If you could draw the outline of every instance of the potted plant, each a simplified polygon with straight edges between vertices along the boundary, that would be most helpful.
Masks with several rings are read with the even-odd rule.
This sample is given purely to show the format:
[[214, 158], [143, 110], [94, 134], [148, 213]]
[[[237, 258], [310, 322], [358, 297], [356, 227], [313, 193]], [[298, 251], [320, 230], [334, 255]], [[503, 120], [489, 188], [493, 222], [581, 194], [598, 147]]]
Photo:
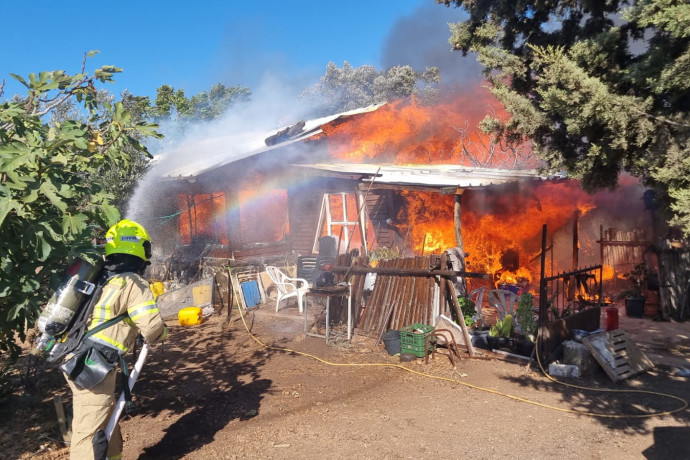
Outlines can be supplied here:
[[520, 335], [515, 341], [516, 352], [521, 355], [527, 356], [531, 356], [533, 350], [535, 345], [538, 324], [534, 317], [534, 312], [533, 295], [525, 291], [519, 298], [515, 314]]
[[621, 292], [618, 297], [620, 299], [625, 299], [626, 316], [630, 317], [643, 317], [644, 313], [644, 307], [646, 302], [645, 293], [647, 284], [646, 275], [646, 267], [644, 263], [640, 263], [632, 270], [622, 276], [629, 281], [629, 287]]
[[511, 345], [511, 336], [513, 328], [513, 316], [509, 314], [502, 319], [499, 319], [490, 329], [487, 338], [490, 349], [498, 349], [508, 347]]

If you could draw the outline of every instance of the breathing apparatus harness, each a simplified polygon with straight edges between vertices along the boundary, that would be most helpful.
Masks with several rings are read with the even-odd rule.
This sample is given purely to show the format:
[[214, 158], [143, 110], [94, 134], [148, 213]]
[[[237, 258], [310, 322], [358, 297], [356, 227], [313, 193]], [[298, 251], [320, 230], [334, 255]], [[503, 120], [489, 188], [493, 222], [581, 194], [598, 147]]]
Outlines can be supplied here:
[[[92, 313], [104, 287], [111, 278], [127, 273], [138, 273], [139, 269], [134, 268], [142, 265], [141, 261], [129, 256], [114, 255], [105, 260], [113, 259], [113, 263], [105, 266], [99, 278], [96, 290], [80, 310], [77, 315], [65, 341], [65, 347], [61, 352], [59, 358], [73, 352], [74, 356], [62, 365], [61, 369], [74, 381], [83, 370], [85, 361], [104, 354], [106, 358], [106, 366], [110, 365], [115, 366], [119, 360], [125, 405], [125, 413], [129, 414], [133, 411], [134, 407], [128, 382], [130, 375], [128, 365], [123, 354], [110, 346], [85, 340], [127, 318], [129, 313], [125, 312], [99, 324], [91, 329], [87, 330], [87, 322]], [[106, 373], [110, 370], [106, 367], [102, 372]], [[99, 380], [92, 384], [98, 384]], [[80, 383], [76, 380], [75, 385]]]
[[112, 326], [128, 317], [127, 311], [88, 330], [87, 323], [108, 281], [115, 276], [127, 273], [141, 273], [146, 266], [151, 255], [151, 240], [145, 228], [138, 223], [128, 220], [122, 220], [110, 228], [106, 234], [105, 265], [101, 263], [94, 265], [79, 259], [69, 267], [66, 273], [67, 278], [49, 301], [39, 319], [39, 328], [43, 334], [38, 341], [37, 348], [49, 351], [46, 359], [50, 362], [55, 362], [72, 353], [72, 356], [59, 367], [74, 384], [81, 388], [89, 389], [101, 382], [116, 365], [119, 360], [122, 373], [124, 394], [127, 413], [133, 407], [128, 383], [129, 377], [128, 365], [119, 350], [87, 339], [91, 336]]

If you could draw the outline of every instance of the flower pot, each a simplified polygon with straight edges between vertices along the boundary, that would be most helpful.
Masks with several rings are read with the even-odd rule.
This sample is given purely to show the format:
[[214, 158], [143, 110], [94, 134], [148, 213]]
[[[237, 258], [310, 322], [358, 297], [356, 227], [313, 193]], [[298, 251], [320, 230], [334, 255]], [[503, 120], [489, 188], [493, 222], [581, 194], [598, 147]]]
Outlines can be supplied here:
[[630, 317], [641, 318], [644, 316], [645, 299], [641, 297], [631, 297], [625, 299], [626, 316]]
[[471, 338], [471, 342], [474, 347], [484, 349], [491, 349], [488, 343], [488, 331], [470, 331]]
[[487, 334], [486, 338], [489, 349], [493, 349], [512, 348], [512, 341], [510, 338], [500, 337], [495, 337]]
[[535, 346], [535, 343], [528, 340], [515, 340], [515, 346], [516, 354], [523, 356], [529, 357], [531, 356]]

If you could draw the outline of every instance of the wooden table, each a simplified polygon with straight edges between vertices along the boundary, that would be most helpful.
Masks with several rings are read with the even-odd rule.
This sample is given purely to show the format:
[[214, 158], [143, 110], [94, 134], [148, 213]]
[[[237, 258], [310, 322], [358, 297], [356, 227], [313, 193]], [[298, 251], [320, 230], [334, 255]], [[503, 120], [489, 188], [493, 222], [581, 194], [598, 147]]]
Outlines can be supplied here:
[[[305, 298], [304, 307], [304, 329], [305, 335], [316, 337], [324, 338], [328, 344], [329, 336], [330, 310], [330, 299], [334, 297], [347, 297], [347, 340], [350, 341], [352, 336], [351, 303], [351, 286], [349, 283], [346, 285], [340, 285], [324, 287], [318, 287], [312, 288], [304, 294]], [[326, 318], [325, 335], [308, 332], [307, 316], [308, 297], [326, 297]]]

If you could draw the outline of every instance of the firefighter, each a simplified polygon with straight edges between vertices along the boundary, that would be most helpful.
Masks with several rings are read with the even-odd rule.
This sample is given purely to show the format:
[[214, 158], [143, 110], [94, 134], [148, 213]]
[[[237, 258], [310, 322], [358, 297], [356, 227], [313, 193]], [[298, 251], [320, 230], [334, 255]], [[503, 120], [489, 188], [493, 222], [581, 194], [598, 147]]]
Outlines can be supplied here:
[[[93, 437], [96, 432], [105, 428], [116, 402], [116, 381], [118, 374], [116, 368], [122, 356], [132, 348], [139, 333], [149, 345], [164, 340], [167, 335], [167, 329], [161, 317], [148, 283], [142, 276], [151, 255], [151, 240], [144, 227], [130, 220], [122, 220], [109, 229], [106, 236], [104, 269], [100, 280], [102, 287], [87, 323], [89, 330], [122, 314], [123, 319], [83, 340], [78, 349], [67, 358], [75, 360], [79, 357], [88, 364], [80, 366], [87, 372], [65, 374], [73, 395], [73, 414], [70, 456], [72, 460], [94, 459]], [[120, 428], [116, 426], [107, 448], [107, 459], [120, 459], [123, 443]]]

